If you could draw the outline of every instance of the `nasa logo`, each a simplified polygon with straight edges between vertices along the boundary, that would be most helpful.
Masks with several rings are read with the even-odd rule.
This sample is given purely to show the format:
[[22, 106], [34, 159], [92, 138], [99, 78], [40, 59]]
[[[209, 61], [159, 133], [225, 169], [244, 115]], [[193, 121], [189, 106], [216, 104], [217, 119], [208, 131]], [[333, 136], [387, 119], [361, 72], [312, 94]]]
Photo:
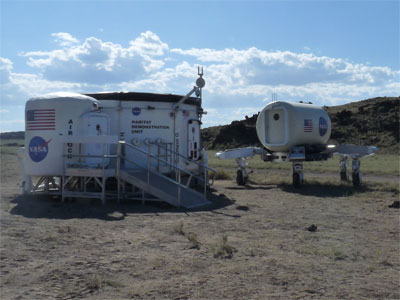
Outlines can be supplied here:
[[29, 155], [33, 162], [39, 162], [43, 160], [47, 156], [48, 152], [48, 145], [52, 139], [51, 139], [46, 142], [42, 137], [36, 136], [31, 139], [31, 140], [29, 144]]
[[141, 111], [142, 110], [138, 107], [136, 107], [132, 109], [132, 114], [136, 116], [140, 115]]
[[320, 117], [319, 120], [319, 130], [320, 136], [324, 136], [326, 133], [328, 129], [328, 125], [326, 120], [322, 117]]

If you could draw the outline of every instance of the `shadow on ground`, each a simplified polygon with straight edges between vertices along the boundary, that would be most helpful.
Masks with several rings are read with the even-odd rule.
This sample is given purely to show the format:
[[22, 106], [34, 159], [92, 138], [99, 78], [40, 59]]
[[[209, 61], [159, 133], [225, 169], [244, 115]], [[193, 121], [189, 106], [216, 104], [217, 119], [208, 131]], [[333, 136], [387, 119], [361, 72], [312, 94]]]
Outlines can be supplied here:
[[366, 185], [356, 188], [351, 184], [337, 184], [327, 183], [307, 182], [299, 188], [295, 188], [292, 184], [283, 183], [277, 184], [269, 184], [265, 185], [252, 182], [251, 184], [247, 184], [243, 186], [231, 186], [226, 189], [233, 190], [265, 190], [265, 191], [278, 188], [288, 193], [297, 194], [305, 196], [328, 197], [342, 197], [351, 196], [356, 194], [370, 192], [375, 190]]
[[237, 186], [227, 187], [227, 189], [234, 190], [269, 190], [273, 189], [277, 187], [277, 185], [253, 185], [247, 184], [243, 186]]
[[99, 199], [75, 199], [61, 203], [60, 197], [41, 195], [20, 195], [12, 198], [10, 202], [17, 205], [10, 210], [10, 214], [23, 216], [27, 218], [69, 219], [78, 218], [91, 218], [109, 221], [118, 221], [122, 220], [129, 214], [152, 214], [157, 215], [165, 213], [184, 213], [206, 211], [213, 211], [217, 209], [231, 205], [235, 202], [222, 194], [218, 195], [213, 191], [208, 194], [208, 198], [212, 203], [209, 205], [192, 209], [176, 208], [164, 202], [146, 202], [143, 206], [141, 201], [130, 200], [119, 203], [111, 198], [104, 206]]
[[356, 194], [370, 192], [374, 190], [366, 186], [361, 186], [356, 188], [349, 184], [344, 184], [336, 185], [338, 184], [320, 183], [306, 183], [299, 188], [295, 188], [292, 184], [279, 184], [277, 187], [286, 192], [307, 196], [326, 197], [341, 197], [352, 196]]

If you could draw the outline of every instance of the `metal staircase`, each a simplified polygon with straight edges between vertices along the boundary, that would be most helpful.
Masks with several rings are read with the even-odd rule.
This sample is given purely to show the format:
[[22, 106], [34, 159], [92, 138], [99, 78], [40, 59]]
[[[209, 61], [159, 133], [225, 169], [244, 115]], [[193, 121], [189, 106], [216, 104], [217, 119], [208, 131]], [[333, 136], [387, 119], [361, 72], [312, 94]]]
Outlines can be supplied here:
[[[124, 199], [135, 199], [145, 201], [163, 201], [177, 207], [194, 208], [210, 204], [206, 197], [208, 187], [213, 184], [216, 171], [196, 161], [190, 159], [176, 152], [167, 144], [156, 143], [157, 149], [156, 154], [152, 154], [149, 147], [148, 151], [123, 141], [118, 141], [116, 137], [109, 137], [103, 136], [90, 138], [86, 137], [74, 137], [67, 141], [77, 144], [85, 144], [92, 143], [103, 144], [102, 154], [97, 155], [82, 153], [74, 153], [64, 154], [64, 172], [59, 189], [62, 199], [75, 197], [100, 198], [104, 204], [107, 197], [115, 197], [119, 200]], [[117, 154], [105, 154], [106, 144], [118, 144]], [[89, 159], [97, 159], [99, 163], [96, 167], [84, 163]], [[180, 167], [178, 161], [182, 164], [196, 169], [196, 174]], [[117, 182], [117, 187], [105, 184], [109, 178], [115, 178]], [[191, 188], [195, 180], [197, 188], [201, 182], [203, 192]], [[111, 159], [116, 159], [116, 164], [109, 163]], [[209, 183], [208, 173], [213, 174]], [[76, 147], [80, 149], [84, 147]]]
[[202, 194], [184, 185], [171, 183], [171, 179], [162, 175], [151, 172], [149, 178], [149, 184], [147, 181], [148, 179], [146, 170], [127, 171], [129, 170], [120, 170], [120, 179], [125, 181], [150, 194], [165, 202], [177, 207], [192, 208], [206, 205], [210, 203]]
[[[208, 173], [209, 171], [215, 175], [216, 171], [195, 161], [193, 161], [172, 150], [165, 147], [164, 150], [170, 152], [170, 156], [178, 156], [182, 159], [198, 165], [201, 169], [204, 176], [201, 177], [179, 167], [175, 164], [167, 161], [140, 148], [120, 140], [118, 147], [116, 175], [118, 179], [118, 199], [123, 198], [122, 188], [122, 184], [128, 183], [142, 190], [143, 198], [145, 193], [149, 194], [155, 197], [160, 201], [164, 201], [176, 207], [193, 208], [207, 205], [211, 203], [206, 198], [208, 182]], [[147, 160], [147, 167], [135, 162], [124, 155], [126, 146], [142, 155], [145, 155]], [[193, 179], [203, 183], [203, 194], [191, 188], [190, 185]], [[168, 176], [158, 171], [160, 164], [170, 167], [172, 172]], [[133, 164], [138, 168], [132, 169], [126, 169], [123, 165], [127, 162]], [[154, 160], [156, 161], [156, 167], [151, 167]], [[212, 184], [214, 179], [213, 175]], [[161, 144], [159, 147], [163, 147]]]

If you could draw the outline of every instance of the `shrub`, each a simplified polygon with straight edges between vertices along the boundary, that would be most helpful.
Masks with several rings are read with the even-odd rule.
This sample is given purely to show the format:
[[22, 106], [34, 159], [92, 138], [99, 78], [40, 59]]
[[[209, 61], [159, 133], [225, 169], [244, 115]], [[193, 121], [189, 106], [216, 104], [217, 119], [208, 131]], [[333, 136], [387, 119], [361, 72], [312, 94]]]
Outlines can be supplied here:
[[180, 221], [180, 222], [174, 225], [173, 229], [173, 233], [176, 233], [181, 235], [185, 235], [184, 226], [184, 225], [183, 221]]
[[190, 243], [191, 243], [191, 247], [188, 249], [200, 249], [200, 245], [201, 245], [200, 241], [198, 239], [197, 234], [193, 233], [194, 232], [189, 232], [186, 236]]
[[237, 249], [229, 244], [228, 243], [228, 239], [227, 235], [223, 235], [219, 241], [214, 247], [214, 258], [222, 258], [226, 259], [227, 258], [229, 259], [233, 257], [233, 253], [238, 251], [237, 250]]

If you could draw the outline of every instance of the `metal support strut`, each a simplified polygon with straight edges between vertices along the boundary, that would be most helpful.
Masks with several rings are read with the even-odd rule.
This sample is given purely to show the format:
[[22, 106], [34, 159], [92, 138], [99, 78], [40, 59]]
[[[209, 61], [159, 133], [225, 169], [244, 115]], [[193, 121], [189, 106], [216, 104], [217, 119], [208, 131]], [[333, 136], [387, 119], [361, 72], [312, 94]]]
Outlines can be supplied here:
[[251, 172], [251, 171], [248, 167], [248, 163], [246, 159], [242, 157], [243, 158], [237, 158], [236, 161], [238, 168], [237, 172], [236, 181], [239, 186], [242, 186], [246, 184], [248, 180], [249, 175]]
[[340, 177], [341, 181], [348, 181], [347, 167], [348, 165], [348, 157], [345, 155], [340, 155], [340, 160], [339, 164], [340, 170]]
[[304, 176], [302, 170], [303, 166], [303, 162], [300, 162], [296, 161], [298, 162], [293, 162], [293, 175], [292, 173], [293, 179], [293, 186], [297, 188], [301, 186], [304, 182]]
[[355, 187], [359, 187], [362, 183], [362, 177], [360, 169], [360, 162], [359, 158], [355, 157], [352, 161], [352, 174], [353, 186]]

